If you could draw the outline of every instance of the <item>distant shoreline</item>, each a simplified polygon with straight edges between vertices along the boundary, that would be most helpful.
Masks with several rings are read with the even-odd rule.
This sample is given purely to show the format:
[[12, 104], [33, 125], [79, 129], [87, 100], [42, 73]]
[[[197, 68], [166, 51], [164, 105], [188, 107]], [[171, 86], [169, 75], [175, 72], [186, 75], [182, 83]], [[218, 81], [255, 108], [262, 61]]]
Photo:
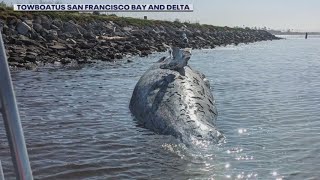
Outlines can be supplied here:
[[9, 62], [11, 69], [34, 69], [39, 66], [46, 64], [59, 64], [63, 65], [72, 64], [83, 64], [94, 63], [96, 60], [113, 62], [128, 56], [138, 55], [143, 57], [154, 52], [159, 52], [167, 50], [162, 43], [177, 46], [181, 46], [180, 40], [183, 33], [187, 35], [189, 42], [188, 46], [195, 49], [210, 48], [232, 44], [249, 43], [260, 41], [281, 39], [264, 30], [255, 30], [247, 28], [235, 28], [185, 23], [177, 21], [173, 22], [156, 20], [148, 20], [110, 15], [106, 15], [72, 12], [17, 12], [8, 7], [0, 7], [0, 29], [3, 34]]
[[274, 35], [306, 35], [304, 34], [308, 33], [308, 35], [320, 35], [320, 32], [285, 32], [270, 30], [268, 30], [268, 32]]

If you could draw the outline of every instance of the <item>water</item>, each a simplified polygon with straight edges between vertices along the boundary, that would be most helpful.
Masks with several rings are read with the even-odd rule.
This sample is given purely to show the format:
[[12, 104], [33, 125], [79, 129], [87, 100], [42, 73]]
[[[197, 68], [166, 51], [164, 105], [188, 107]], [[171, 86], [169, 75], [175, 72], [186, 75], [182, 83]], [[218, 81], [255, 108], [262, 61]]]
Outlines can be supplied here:
[[[132, 91], [139, 78], [152, 63], [160, 58], [163, 54], [155, 54], [147, 58], [135, 58], [134, 63], [109, 65], [103, 63], [76, 68], [63, 69], [47, 68], [36, 71], [26, 71], [13, 73], [13, 79], [33, 172], [35, 179], [232, 179], [320, 179], [320, 147], [320, 84], [319, 80], [320, 70], [320, 38], [290, 38], [286, 40], [262, 42], [246, 45], [222, 47], [212, 50], [195, 50], [191, 62], [192, 68], [200, 70], [210, 79], [217, 105], [219, 116], [217, 121], [218, 127], [227, 136], [224, 144], [198, 148], [188, 148], [170, 136], [157, 135], [137, 125], [130, 113], [128, 106]], [[6, 179], [14, 179], [11, 161], [2, 121], [0, 121], [0, 155]]]

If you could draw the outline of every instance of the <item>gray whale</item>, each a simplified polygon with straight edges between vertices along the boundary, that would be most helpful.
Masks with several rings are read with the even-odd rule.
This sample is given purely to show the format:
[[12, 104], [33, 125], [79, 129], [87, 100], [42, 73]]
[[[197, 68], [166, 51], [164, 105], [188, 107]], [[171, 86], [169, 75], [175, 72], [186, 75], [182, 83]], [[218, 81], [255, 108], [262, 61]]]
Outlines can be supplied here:
[[[218, 143], [225, 138], [216, 128], [215, 124], [217, 113], [213, 96], [211, 92], [209, 82], [203, 74], [190, 68], [187, 63], [190, 58], [191, 54], [177, 48], [173, 48], [173, 57], [166, 58], [162, 58], [151, 66], [142, 76], [135, 87], [131, 98], [129, 107], [139, 124], [159, 134], [172, 135], [184, 142], [205, 141]], [[185, 65], [176, 65], [180, 63]]]

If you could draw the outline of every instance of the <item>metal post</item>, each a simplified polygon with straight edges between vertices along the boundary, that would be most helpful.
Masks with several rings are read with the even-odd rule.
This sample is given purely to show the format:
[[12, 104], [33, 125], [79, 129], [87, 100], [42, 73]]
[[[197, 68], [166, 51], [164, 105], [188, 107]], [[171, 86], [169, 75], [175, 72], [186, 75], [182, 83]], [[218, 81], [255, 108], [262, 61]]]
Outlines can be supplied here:
[[16, 179], [27, 180], [33, 180], [33, 178], [28, 155], [25, 142], [23, 131], [17, 106], [9, 69], [1, 32], [0, 33], [0, 98], [4, 123], [9, 144], [13, 163], [15, 169], [16, 175]]
[[0, 180], [5, 180], [4, 177], [2, 166], [1, 161], [0, 162]]

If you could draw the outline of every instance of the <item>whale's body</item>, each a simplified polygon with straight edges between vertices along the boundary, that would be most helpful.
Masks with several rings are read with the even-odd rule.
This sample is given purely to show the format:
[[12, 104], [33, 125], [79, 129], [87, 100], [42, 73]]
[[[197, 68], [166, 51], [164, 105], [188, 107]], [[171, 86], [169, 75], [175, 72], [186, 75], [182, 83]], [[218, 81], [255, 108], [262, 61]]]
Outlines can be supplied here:
[[162, 68], [171, 62], [175, 58], [191, 58], [187, 55], [183, 55], [184, 51], [175, 49], [173, 54], [178, 54], [178, 56], [171, 58], [163, 59], [151, 66], [142, 76], [136, 85], [134, 89], [130, 103], [130, 110], [140, 124], [149, 129], [159, 134], [172, 135], [184, 142], [188, 142], [196, 140], [201, 140], [213, 142], [219, 142], [224, 136], [216, 129], [215, 122], [217, 115], [214, 98], [211, 92], [209, 83], [203, 74], [192, 69], [187, 65], [177, 70], [172, 70], [172, 68]]

